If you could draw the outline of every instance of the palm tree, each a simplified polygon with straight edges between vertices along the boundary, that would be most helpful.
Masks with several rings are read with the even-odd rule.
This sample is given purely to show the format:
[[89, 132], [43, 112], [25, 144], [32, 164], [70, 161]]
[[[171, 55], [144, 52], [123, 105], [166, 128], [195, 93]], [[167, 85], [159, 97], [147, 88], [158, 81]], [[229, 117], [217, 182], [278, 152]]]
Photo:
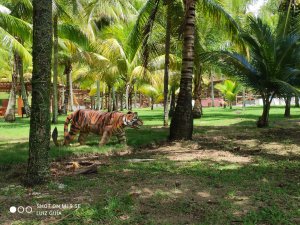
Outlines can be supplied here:
[[236, 97], [239, 92], [240, 92], [241, 88], [241, 86], [235, 81], [229, 80], [225, 80], [223, 84], [218, 84], [214, 87], [217, 89], [222, 93], [227, 101], [228, 101], [230, 109], [232, 109], [232, 102], [236, 100]]
[[18, 75], [20, 76], [21, 86], [21, 91], [25, 109], [26, 109], [26, 114], [30, 115], [30, 112], [27, 97], [25, 90], [23, 75], [23, 60], [30, 65], [31, 59], [31, 55], [28, 50], [24, 46], [24, 41], [30, 42], [31, 36], [31, 25], [15, 16], [18, 16], [17, 11], [18, 7], [16, 7], [14, 11], [14, 15], [7, 14], [6, 12], [0, 12], [0, 39], [8, 45], [12, 46], [13, 53], [14, 57], [14, 61], [12, 79], [12, 89], [11, 89], [9, 102], [5, 116], [5, 120], [11, 122], [15, 121], [15, 110], [16, 92], [16, 88]]
[[249, 49], [250, 58], [249, 62], [243, 55], [234, 52], [224, 51], [212, 52], [203, 54], [203, 59], [207, 57], [212, 62], [220, 66], [226, 73], [234, 75], [239, 80], [246, 85], [250, 87], [261, 95], [263, 102], [263, 112], [257, 123], [257, 127], [264, 127], [268, 126], [269, 112], [271, 103], [275, 95], [283, 95], [287, 94], [292, 95], [293, 93], [298, 94], [298, 91], [290, 84], [287, 82], [294, 77], [299, 76], [300, 71], [294, 67], [297, 65], [300, 59], [300, 55], [298, 53], [300, 49], [299, 42], [299, 36], [293, 35], [287, 35], [283, 36], [273, 32], [269, 26], [265, 24], [259, 19], [249, 17], [249, 31], [244, 31], [241, 35], [242, 40], [246, 43]]
[[13, 94], [12, 91], [16, 91], [15, 88], [18, 76], [20, 78], [21, 90], [21, 94], [26, 114], [26, 116], [30, 116], [30, 109], [26, 92], [23, 74], [24, 74], [23, 67], [24, 62], [30, 62], [27, 60], [31, 60], [31, 56], [23, 57], [30, 54], [24, 47], [27, 42], [31, 43], [31, 25], [27, 22], [31, 18], [32, 12], [32, 5], [30, 1], [17, 0], [11, 4], [7, 4], [11, 9], [5, 13], [0, 13], [1, 21], [1, 26], [5, 35], [5, 39], [7, 38], [14, 43], [13, 46], [14, 64], [16, 64], [15, 73], [15, 79], [12, 79], [12, 89], [8, 108], [5, 116], [6, 120], [11, 122], [14, 121], [14, 104], [16, 93]]
[[30, 124], [29, 149], [29, 157], [26, 178], [26, 184], [31, 186], [43, 183], [47, 181], [49, 177], [49, 164], [48, 157], [50, 145], [50, 91], [51, 69], [52, 43], [52, 1], [44, 0], [32, 0], [33, 8], [33, 53], [33, 66], [32, 89], [32, 108]]
[[183, 36], [182, 68], [181, 73], [180, 90], [175, 111], [171, 121], [170, 130], [170, 140], [179, 139], [192, 139], [193, 127], [192, 100], [192, 83], [193, 79], [194, 57], [195, 19], [195, 0], [189, 0], [185, 2], [185, 10], [186, 14], [185, 19], [185, 24]]

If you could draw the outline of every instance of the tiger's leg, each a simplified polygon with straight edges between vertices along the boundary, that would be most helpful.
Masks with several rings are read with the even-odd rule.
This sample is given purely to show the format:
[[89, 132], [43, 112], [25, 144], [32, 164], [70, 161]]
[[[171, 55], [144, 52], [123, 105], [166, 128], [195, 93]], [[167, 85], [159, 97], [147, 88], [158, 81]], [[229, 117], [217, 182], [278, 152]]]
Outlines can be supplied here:
[[81, 130], [78, 138], [78, 143], [79, 141], [80, 145], [85, 145], [85, 140], [88, 135], [88, 133], [87, 132], [83, 132]]
[[111, 128], [105, 128], [105, 131], [104, 131], [100, 141], [99, 144], [99, 146], [102, 146], [106, 144], [109, 140], [111, 136]]
[[126, 146], [127, 142], [125, 132], [126, 131], [123, 131], [121, 132], [116, 135], [119, 143], [121, 144], [125, 144]]
[[78, 134], [80, 131], [81, 130], [77, 127], [73, 125], [71, 125], [70, 131], [69, 131], [67, 136], [64, 139], [64, 145], [69, 146], [70, 142], [75, 138], [76, 134]]

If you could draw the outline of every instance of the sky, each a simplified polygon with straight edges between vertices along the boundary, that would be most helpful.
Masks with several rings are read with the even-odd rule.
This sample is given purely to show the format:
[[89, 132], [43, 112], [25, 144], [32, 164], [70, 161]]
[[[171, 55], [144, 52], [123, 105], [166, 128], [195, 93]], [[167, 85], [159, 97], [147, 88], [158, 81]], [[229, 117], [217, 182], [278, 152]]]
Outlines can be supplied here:
[[258, 15], [260, 8], [269, 0], [254, 0], [252, 4], [250, 4], [247, 8], [247, 12], [252, 12], [255, 16], [259, 16]]

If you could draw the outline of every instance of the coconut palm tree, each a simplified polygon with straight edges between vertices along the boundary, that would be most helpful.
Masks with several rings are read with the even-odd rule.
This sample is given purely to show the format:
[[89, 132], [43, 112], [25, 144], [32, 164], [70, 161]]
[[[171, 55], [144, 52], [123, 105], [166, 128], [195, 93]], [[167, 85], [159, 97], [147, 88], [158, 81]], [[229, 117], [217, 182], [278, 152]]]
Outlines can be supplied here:
[[217, 89], [222, 93], [227, 101], [228, 101], [230, 109], [232, 109], [232, 102], [236, 100], [236, 98], [237, 94], [241, 91], [241, 87], [238, 82], [230, 80], [225, 80], [222, 84], [218, 84], [214, 87]]
[[13, 72], [12, 79], [12, 88], [10, 94], [10, 98], [6, 113], [5, 114], [5, 120], [11, 122], [15, 121], [15, 111], [16, 91], [17, 79], [20, 75], [21, 87], [21, 91], [25, 109], [26, 109], [26, 114], [30, 115], [30, 111], [26, 94], [25, 89], [23, 75], [23, 60], [28, 64], [32, 63], [31, 62], [31, 55], [24, 45], [25, 41], [31, 43], [31, 25], [23, 20], [18, 18], [18, 4], [12, 6], [13, 11], [9, 10], [4, 12], [0, 12], [0, 39], [7, 45], [13, 46], [12, 47], [14, 58]]
[[52, 1], [44, 0], [32, 0], [33, 8], [33, 53], [33, 65], [32, 88], [32, 107], [30, 125], [29, 148], [29, 157], [26, 178], [26, 184], [31, 186], [44, 183], [49, 179], [49, 163], [48, 159], [50, 144], [50, 85], [51, 75], [52, 37]]
[[[27, 116], [30, 116], [30, 109], [26, 92], [25, 88], [24, 77], [23, 78], [24, 70], [23, 65], [25, 59], [25, 63], [30, 64], [31, 56], [25, 56], [28, 58], [24, 59], [24, 54], [29, 55], [28, 49], [27, 51], [25, 47], [26, 43], [31, 43], [31, 25], [26, 21], [30, 21], [32, 13], [32, 5], [30, 1], [17, 0], [13, 2], [7, 2], [7, 6], [9, 7], [9, 10], [0, 14], [2, 31], [5, 36], [4, 39], [11, 39], [10, 41], [14, 42], [13, 47], [14, 62], [15, 72], [15, 77], [12, 81], [12, 87], [9, 104], [6, 113], [6, 121], [14, 121], [14, 102], [16, 97], [15, 88], [18, 76], [20, 78], [21, 90], [21, 94], [25, 110]], [[18, 45], [18, 51], [16, 48]]]
[[272, 32], [271, 28], [259, 19], [249, 17], [249, 30], [243, 32], [241, 35], [242, 40], [246, 43], [249, 49], [250, 59], [248, 60], [243, 55], [233, 52], [225, 51], [221, 51], [206, 53], [203, 54], [203, 58], [208, 59], [221, 67], [223, 71], [234, 76], [245, 85], [250, 87], [261, 95], [263, 102], [263, 112], [257, 123], [257, 127], [264, 127], [268, 126], [269, 112], [271, 103], [275, 95], [281, 95], [288, 94], [290, 95], [299, 93], [288, 81], [294, 77], [299, 76], [300, 72], [295, 66], [299, 63], [300, 59], [299, 51], [300, 49], [299, 43], [300, 37], [296, 35], [292, 35], [278, 36], [276, 32]]

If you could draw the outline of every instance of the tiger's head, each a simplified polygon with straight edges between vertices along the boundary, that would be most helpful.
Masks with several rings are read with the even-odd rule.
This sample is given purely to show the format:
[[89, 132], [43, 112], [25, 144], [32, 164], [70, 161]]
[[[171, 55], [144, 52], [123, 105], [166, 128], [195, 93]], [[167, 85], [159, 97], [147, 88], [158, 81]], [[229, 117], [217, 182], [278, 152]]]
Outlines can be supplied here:
[[136, 112], [131, 112], [129, 111], [128, 113], [124, 115], [123, 120], [124, 125], [127, 126], [128, 126], [132, 128], [136, 128], [136, 129], [143, 125], [143, 121], [138, 117], [138, 113]]

